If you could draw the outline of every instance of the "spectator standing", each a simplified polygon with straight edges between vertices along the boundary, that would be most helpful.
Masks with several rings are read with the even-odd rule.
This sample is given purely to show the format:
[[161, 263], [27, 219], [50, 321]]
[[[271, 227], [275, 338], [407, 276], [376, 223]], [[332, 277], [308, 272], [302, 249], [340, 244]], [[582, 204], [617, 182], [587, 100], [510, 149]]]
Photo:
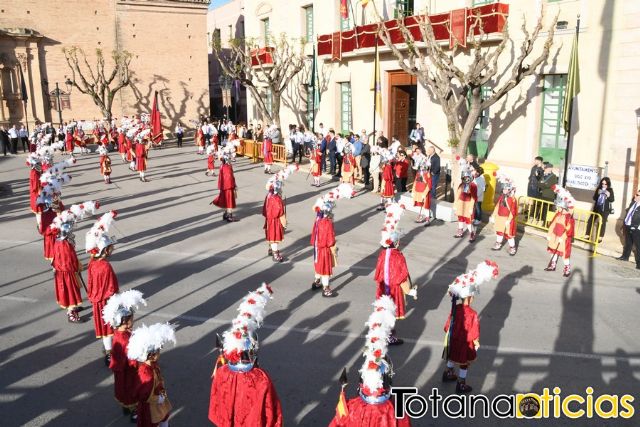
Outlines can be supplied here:
[[[539, 198], [552, 203], [555, 199], [555, 193], [552, 187], [558, 184], [558, 177], [553, 172], [553, 164], [549, 163], [544, 163], [544, 173], [538, 184]], [[537, 209], [536, 216], [545, 226], [547, 222], [548, 203], [543, 203], [541, 207]]]
[[540, 155], [534, 158], [534, 164], [531, 169], [528, 181], [527, 194], [528, 197], [539, 198], [539, 182], [542, 177], [544, 173], [543, 163], [543, 159]]
[[[606, 231], [606, 225], [608, 217], [612, 210], [611, 202], [612, 204], [614, 201], [614, 193], [609, 177], [603, 177], [600, 182], [598, 187], [594, 192], [593, 196], [594, 204], [592, 210], [592, 212], [600, 214], [602, 220], [600, 228], [600, 232], [598, 237], [598, 241], [601, 241]], [[587, 228], [585, 238], [590, 238], [593, 225], [593, 216], [591, 216], [587, 224]]]
[[355, 180], [362, 180], [361, 157], [362, 149], [363, 145], [359, 135], [355, 134], [353, 137], [354, 139], [352, 144], [353, 146], [353, 154], [355, 158]]
[[398, 201], [401, 195], [407, 191], [406, 185], [408, 176], [409, 161], [406, 158], [406, 152], [402, 149], [397, 152], [396, 160], [393, 165], [394, 173], [394, 182], [396, 193], [396, 197]]
[[0, 126], [0, 145], [3, 152], [4, 156], [7, 156], [8, 149], [10, 153], [10, 142], [9, 135], [7, 131], [4, 126]]
[[295, 163], [296, 153], [298, 156], [298, 163], [301, 164], [303, 155], [304, 147], [304, 126], [301, 130], [296, 126], [294, 129], [294, 133], [292, 142], [293, 154], [293, 160]]
[[635, 255], [636, 269], [640, 269], [640, 189], [637, 189], [633, 200], [627, 210], [623, 224], [623, 228], [625, 239], [622, 255], [616, 259], [628, 262], [633, 247], [635, 249]]
[[486, 187], [486, 182], [484, 176], [484, 169], [476, 163], [472, 166], [474, 173], [474, 183], [476, 183], [477, 191], [477, 200], [475, 204], [474, 225], [480, 224], [482, 220], [482, 204]]
[[23, 153], [27, 152], [28, 144], [28, 133], [24, 125], [22, 125], [18, 133], [22, 147]]
[[427, 162], [429, 166], [429, 170], [431, 171], [432, 186], [431, 191], [431, 200], [432, 202], [436, 200], [436, 191], [440, 176], [441, 169], [440, 158], [436, 152], [434, 146], [429, 146], [426, 150], [427, 158]]
[[17, 154], [18, 132], [17, 126], [13, 125], [9, 130], [8, 132], [10, 140], [10, 150], [11, 154]]
[[337, 143], [337, 139], [335, 135], [335, 131], [330, 130], [328, 136], [327, 149], [329, 157], [330, 165], [330, 175], [336, 175], [336, 161]]
[[425, 139], [424, 132], [424, 128], [421, 127], [420, 123], [416, 123], [416, 127], [412, 130], [409, 137], [410, 141], [414, 144], [416, 144], [421, 148], [419, 149], [424, 150], [424, 143]]
[[175, 133], [177, 138], [177, 145], [180, 149], [182, 146], [182, 142], [184, 133], [184, 129], [181, 124], [179, 121], [175, 129]]
[[343, 157], [344, 148], [346, 140], [340, 133], [336, 139], [336, 152], [335, 156], [336, 162], [336, 171], [335, 176], [340, 178], [341, 174]]
[[371, 153], [371, 148], [369, 144], [367, 139], [362, 141], [360, 154], [359, 159], [360, 157], [359, 165], [362, 176], [362, 181], [364, 184], [365, 188], [369, 188], [370, 175]]

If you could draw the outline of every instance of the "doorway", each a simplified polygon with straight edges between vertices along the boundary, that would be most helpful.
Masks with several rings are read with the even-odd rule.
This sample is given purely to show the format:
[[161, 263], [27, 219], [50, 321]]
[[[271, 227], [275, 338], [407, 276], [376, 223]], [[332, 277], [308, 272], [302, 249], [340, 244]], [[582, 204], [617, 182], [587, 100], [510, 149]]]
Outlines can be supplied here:
[[388, 89], [389, 109], [388, 114], [389, 120], [386, 127], [389, 139], [396, 137], [401, 143], [405, 147], [409, 145], [409, 136], [412, 129], [415, 128], [417, 108], [417, 80], [415, 76], [411, 76], [403, 71], [394, 71], [389, 73], [389, 85]]

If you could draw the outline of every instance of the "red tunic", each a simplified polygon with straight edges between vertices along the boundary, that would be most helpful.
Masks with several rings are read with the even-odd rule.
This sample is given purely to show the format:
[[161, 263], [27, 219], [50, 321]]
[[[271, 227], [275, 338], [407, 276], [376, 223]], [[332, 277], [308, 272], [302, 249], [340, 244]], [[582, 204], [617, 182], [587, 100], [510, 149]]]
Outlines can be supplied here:
[[268, 165], [274, 164], [273, 163], [272, 144], [272, 140], [268, 138], [263, 141], [263, 151], [264, 163]]
[[[409, 279], [409, 273], [405, 258], [401, 251], [395, 248], [383, 248], [380, 252], [378, 257], [374, 279], [377, 283], [376, 298], [380, 298], [383, 295], [389, 295], [394, 301], [396, 305], [396, 317], [402, 320], [405, 316], [405, 298], [404, 293], [400, 285]], [[385, 284], [385, 265], [387, 252], [389, 255], [388, 268], [387, 275], [387, 287]]]
[[204, 147], [205, 145], [204, 133], [203, 132], [201, 128], [199, 128], [196, 133], [196, 146], [200, 147]]
[[400, 178], [407, 178], [408, 174], [408, 170], [409, 164], [407, 160], [402, 160], [404, 161], [396, 161], [393, 167], [394, 171], [395, 177]]
[[426, 171], [418, 171], [413, 185], [413, 194], [414, 206], [421, 206], [425, 209], [430, 209], [430, 200], [431, 202], [430, 192], [432, 185], [432, 181], [431, 174]]
[[130, 162], [133, 160], [133, 156], [132, 152], [133, 148], [133, 144], [131, 140], [128, 138], [125, 139], [126, 159], [129, 163]]
[[255, 367], [247, 372], [233, 372], [228, 365], [224, 365], [217, 370], [211, 386], [210, 401], [208, 416], [209, 420], [218, 427], [236, 427], [245, 426], [278, 427], [283, 425], [281, 404], [273, 384], [267, 373], [259, 367]]
[[220, 168], [218, 180], [218, 188], [220, 191], [218, 195], [213, 199], [213, 204], [218, 207], [231, 209], [236, 207], [235, 194], [236, 185], [232, 167], [229, 163], [223, 163]]
[[119, 133], [117, 138], [118, 148], [118, 152], [122, 154], [125, 153], [126, 153], [127, 148], [126, 146], [126, 142], [124, 133]]
[[74, 138], [71, 132], [67, 132], [66, 135], [65, 141], [66, 151], [71, 152], [73, 152], [74, 148]]
[[336, 244], [334, 227], [331, 219], [327, 217], [317, 219], [314, 223], [311, 235], [311, 244], [314, 248], [314, 266], [316, 274], [324, 276], [331, 276], [334, 265], [334, 258], [331, 249]]
[[321, 176], [322, 172], [321, 169], [321, 164], [322, 158], [320, 150], [316, 149], [312, 152], [311, 158], [313, 165], [311, 170], [311, 174], [315, 177]]
[[138, 363], [133, 360], [129, 360], [126, 353], [131, 333], [128, 331], [120, 331], [116, 330], [113, 335], [110, 368], [114, 374], [114, 392], [115, 398], [121, 405], [129, 407], [134, 406], [137, 402], [134, 394], [136, 385]]
[[464, 184], [460, 184], [456, 193], [456, 199], [454, 203], [454, 209], [459, 221], [468, 224], [472, 222], [474, 218], [474, 209], [477, 198], [477, 187], [475, 183], [472, 182], [468, 184], [469, 188], [468, 192], [463, 192]]
[[112, 171], [110, 158], [106, 155], [101, 155], [100, 158], [100, 171], [101, 175], [110, 175]]
[[62, 308], [75, 307], [82, 304], [82, 298], [80, 292], [80, 286], [76, 275], [79, 273], [80, 264], [75, 251], [75, 247], [71, 245], [71, 243], [66, 240], [56, 240], [53, 249], [53, 253], [52, 266], [55, 270], [54, 278], [56, 299], [58, 303]]
[[119, 291], [118, 281], [111, 265], [107, 260], [101, 259], [94, 259], [88, 264], [87, 275], [87, 280], [88, 298], [91, 302], [93, 306], [93, 316], [96, 338], [100, 338], [113, 335], [114, 331], [110, 325], [105, 324], [102, 318], [102, 311], [108, 298]]
[[389, 198], [394, 196], [393, 171], [392, 165], [388, 163], [384, 165], [382, 175], [383, 180], [382, 191], [382, 197]]
[[[152, 393], [156, 396], [160, 395], [164, 390], [164, 386], [159, 367], [156, 362], [150, 365], [143, 363], [138, 364], [136, 385], [134, 393], [134, 397], [137, 402], [137, 412], [138, 416], [137, 427], [156, 427], [159, 423], [152, 423], [151, 418], [151, 414], [148, 400]], [[154, 390], [154, 375], [158, 383]], [[169, 415], [168, 413], [164, 420], [168, 419]]]
[[210, 154], [207, 158], [207, 170], [212, 170], [212, 172], [215, 168], [215, 156], [214, 154]]
[[31, 169], [30, 174], [30, 181], [29, 185], [30, 197], [30, 207], [33, 213], [37, 213], [38, 211], [37, 204], [36, 200], [40, 194], [42, 188], [41, 186], [40, 179], [41, 173], [35, 169]]
[[140, 172], [144, 172], [147, 168], [147, 146], [143, 143], [139, 143], [135, 145], [136, 169]]
[[[516, 198], [511, 196], [505, 197], [502, 193], [497, 203], [495, 209], [495, 213], [496, 235], [503, 235], [508, 238], [513, 238], [516, 234], [516, 220], [518, 213], [518, 207]], [[509, 221], [508, 225], [505, 223]]]
[[281, 221], [281, 217], [285, 214], [283, 200], [279, 194], [270, 193], [266, 196], [262, 213], [265, 218], [264, 228], [265, 232], [266, 240], [273, 243], [281, 242], [284, 238], [284, 227]]
[[572, 246], [572, 238], [574, 237], [575, 229], [575, 221], [572, 214], [568, 212], [556, 212], [549, 226], [549, 229], [547, 237], [548, 243], [548, 252], [555, 254], [567, 259], [570, 258]]
[[[454, 323], [449, 345], [449, 355], [448, 360], [463, 365], [476, 360], [476, 353], [474, 341], [480, 339], [480, 327], [476, 311], [468, 305], [459, 304], [456, 307]], [[444, 327], [444, 331], [448, 332], [451, 319], [451, 313]]]
[[410, 419], [407, 417], [400, 419], [396, 419], [394, 413], [394, 406], [391, 398], [382, 404], [370, 404], [365, 402], [360, 396], [347, 400], [348, 416], [340, 418], [336, 415], [328, 427], [411, 427]]
[[[58, 214], [52, 209], [43, 212], [44, 206], [43, 204], [37, 205], [37, 209], [41, 214], [41, 218], [39, 232], [43, 236], [44, 254], [44, 259], [51, 260], [53, 257], [53, 249], [57, 235], [57, 230], [51, 229], [50, 226]], [[64, 204], [59, 200], [59, 206], [61, 211], [64, 210]]]

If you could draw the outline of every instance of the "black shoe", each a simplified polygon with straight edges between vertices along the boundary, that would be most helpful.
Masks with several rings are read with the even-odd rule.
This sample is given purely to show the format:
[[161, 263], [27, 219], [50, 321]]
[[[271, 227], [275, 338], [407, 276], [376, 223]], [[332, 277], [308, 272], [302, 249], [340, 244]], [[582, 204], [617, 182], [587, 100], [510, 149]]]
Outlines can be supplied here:
[[122, 407], [123, 416], [124, 415], [129, 415], [131, 413], [130, 409], [126, 407]]
[[110, 366], [111, 358], [111, 353], [110, 351], [106, 353], [104, 359], [105, 366], [108, 367]]
[[131, 423], [137, 423], [138, 415], [135, 409], [131, 411], [130, 418]]
[[397, 345], [401, 345], [405, 342], [400, 338], [395, 337], [397, 336], [391, 335], [388, 340], [388, 345], [392, 346]]
[[629, 259], [628, 257], [620, 256], [621, 257], [617, 257], [616, 260], [624, 261], [628, 261]]
[[314, 281], [311, 286], [311, 290], [313, 291], [317, 290], [322, 289], [322, 285], [321, 282], [318, 281]]

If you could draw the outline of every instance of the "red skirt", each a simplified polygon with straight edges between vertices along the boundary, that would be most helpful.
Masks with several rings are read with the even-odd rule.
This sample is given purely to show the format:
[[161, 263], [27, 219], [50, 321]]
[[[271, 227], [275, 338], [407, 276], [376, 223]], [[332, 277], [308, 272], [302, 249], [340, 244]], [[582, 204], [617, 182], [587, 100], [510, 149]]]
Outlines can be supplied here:
[[132, 367], [127, 364], [123, 371], [114, 371], [114, 391], [115, 399], [123, 406], [130, 407], [136, 405], [136, 400], [133, 396], [133, 391], [135, 390], [137, 374], [136, 368]]
[[386, 179], [383, 183], [382, 197], [389, 198], [393, 197], [394, 195], [394, 186], [392, 181], [386, 181]]
[[462, 365], [467, 364], [475, 360], [477, 355], [473, 342], [469, 343], [464, 339], [456, 339], [456, 337], [451, 337], [450, 347], [448, 360]]
[[102, 311], [107, 301], [105, 300], [93, 304], [93, 314], [94, 326], [96, 334], [96, 338], [101, 338], [111, 336], [114, 334], [112, 327], [104, 322], [102, 316]]
[[458, 222], [459, 222], [466, 224], [471, 224], [473, 219], [472, 217], [458, 216]]
[[359, 396], [348, 400], [347, 404], [348, 416], [343, 418], [335, 417], [330, 424], [329, 427], [407, 427], [411, 427], [410, 418], [406, 416], [400, 419], [395, 419], [393, 399], [388, 400], [381, 404], [368, 404]]
[[[404, 319], [405, 315], [405, 298], [404, 293], [399, 285], [395, 286], [390, 286], [390, 292], [389, 296], [392, 298], [396, 305], [396, 318], [400, 319]], [[377, 287], [376, 294], [376, 299], [380, 298], [383, 295], [385, 295], [385, 286], [383, 282], [379, 282]]]
[[268, 151], [264, 156], [264, 163], [268, 165], [274, 164], [273, 163], [273, 155], [271, 151]]
[[36, 201], [39, 195], [39, 193], [30, 192], [30, 207], [33, 213], [37, 213], [37, 203]]
[[207, 169], [210, 170], [214, 170], [215, 168], [215, 157], [213, 156], [208, 156], [207, 165]]
[[284, 228], [281, 222], [279, 217], [275, 219], [265, 219], [264, 230], [265, 228], [265, 236], [267, 241], [276, 243], [280, 242], [284, 240]]
[[213, 203], [217, 207], [231, 209], [236, 207], [235, 196], [235, 190], [231, 189], [232, 190], [221, 190], [217, 197], [214, 198]]
[[317, 177], [322, 175], [320, 164], [316, 163], [314, 163], [312, 168], [311, 171], [312, 176]]
[[65, 141], [66, 151], [73, 152], [74, 148], [74, 146], [73, 139], [68, 139]]
[[[138, 416], [137, 427], [157, 427], [159, 423], [151, 423], [151, 414], [149, 406], [149, 403], [145, 401], [146, 402], [138, 402], [136, 411]], [[170, 412], [163, 421], [166, 421], [171, 414]]]
[[121, 155], [122, 154], [126, 153], [126, 146], [124, 142], [118, 144], [118, 151]]
[[147, 167], [147, 163], [146, 158], [136, 158], [136, 167], [137, 171], [142, 172], [146, 171]]
[[317, 258], [314, 262], [315, 273], [324, 276], [331, 276], [333, 267], [333, 256], [330, 248], [318, 248]]
[[82, 299], [79, 286], [75, 272], [60, 271], [56, 271], [54, 276], [56, 300], [61, 307], [67, 309], [65, 308], [80, 306], [82, 303]]

